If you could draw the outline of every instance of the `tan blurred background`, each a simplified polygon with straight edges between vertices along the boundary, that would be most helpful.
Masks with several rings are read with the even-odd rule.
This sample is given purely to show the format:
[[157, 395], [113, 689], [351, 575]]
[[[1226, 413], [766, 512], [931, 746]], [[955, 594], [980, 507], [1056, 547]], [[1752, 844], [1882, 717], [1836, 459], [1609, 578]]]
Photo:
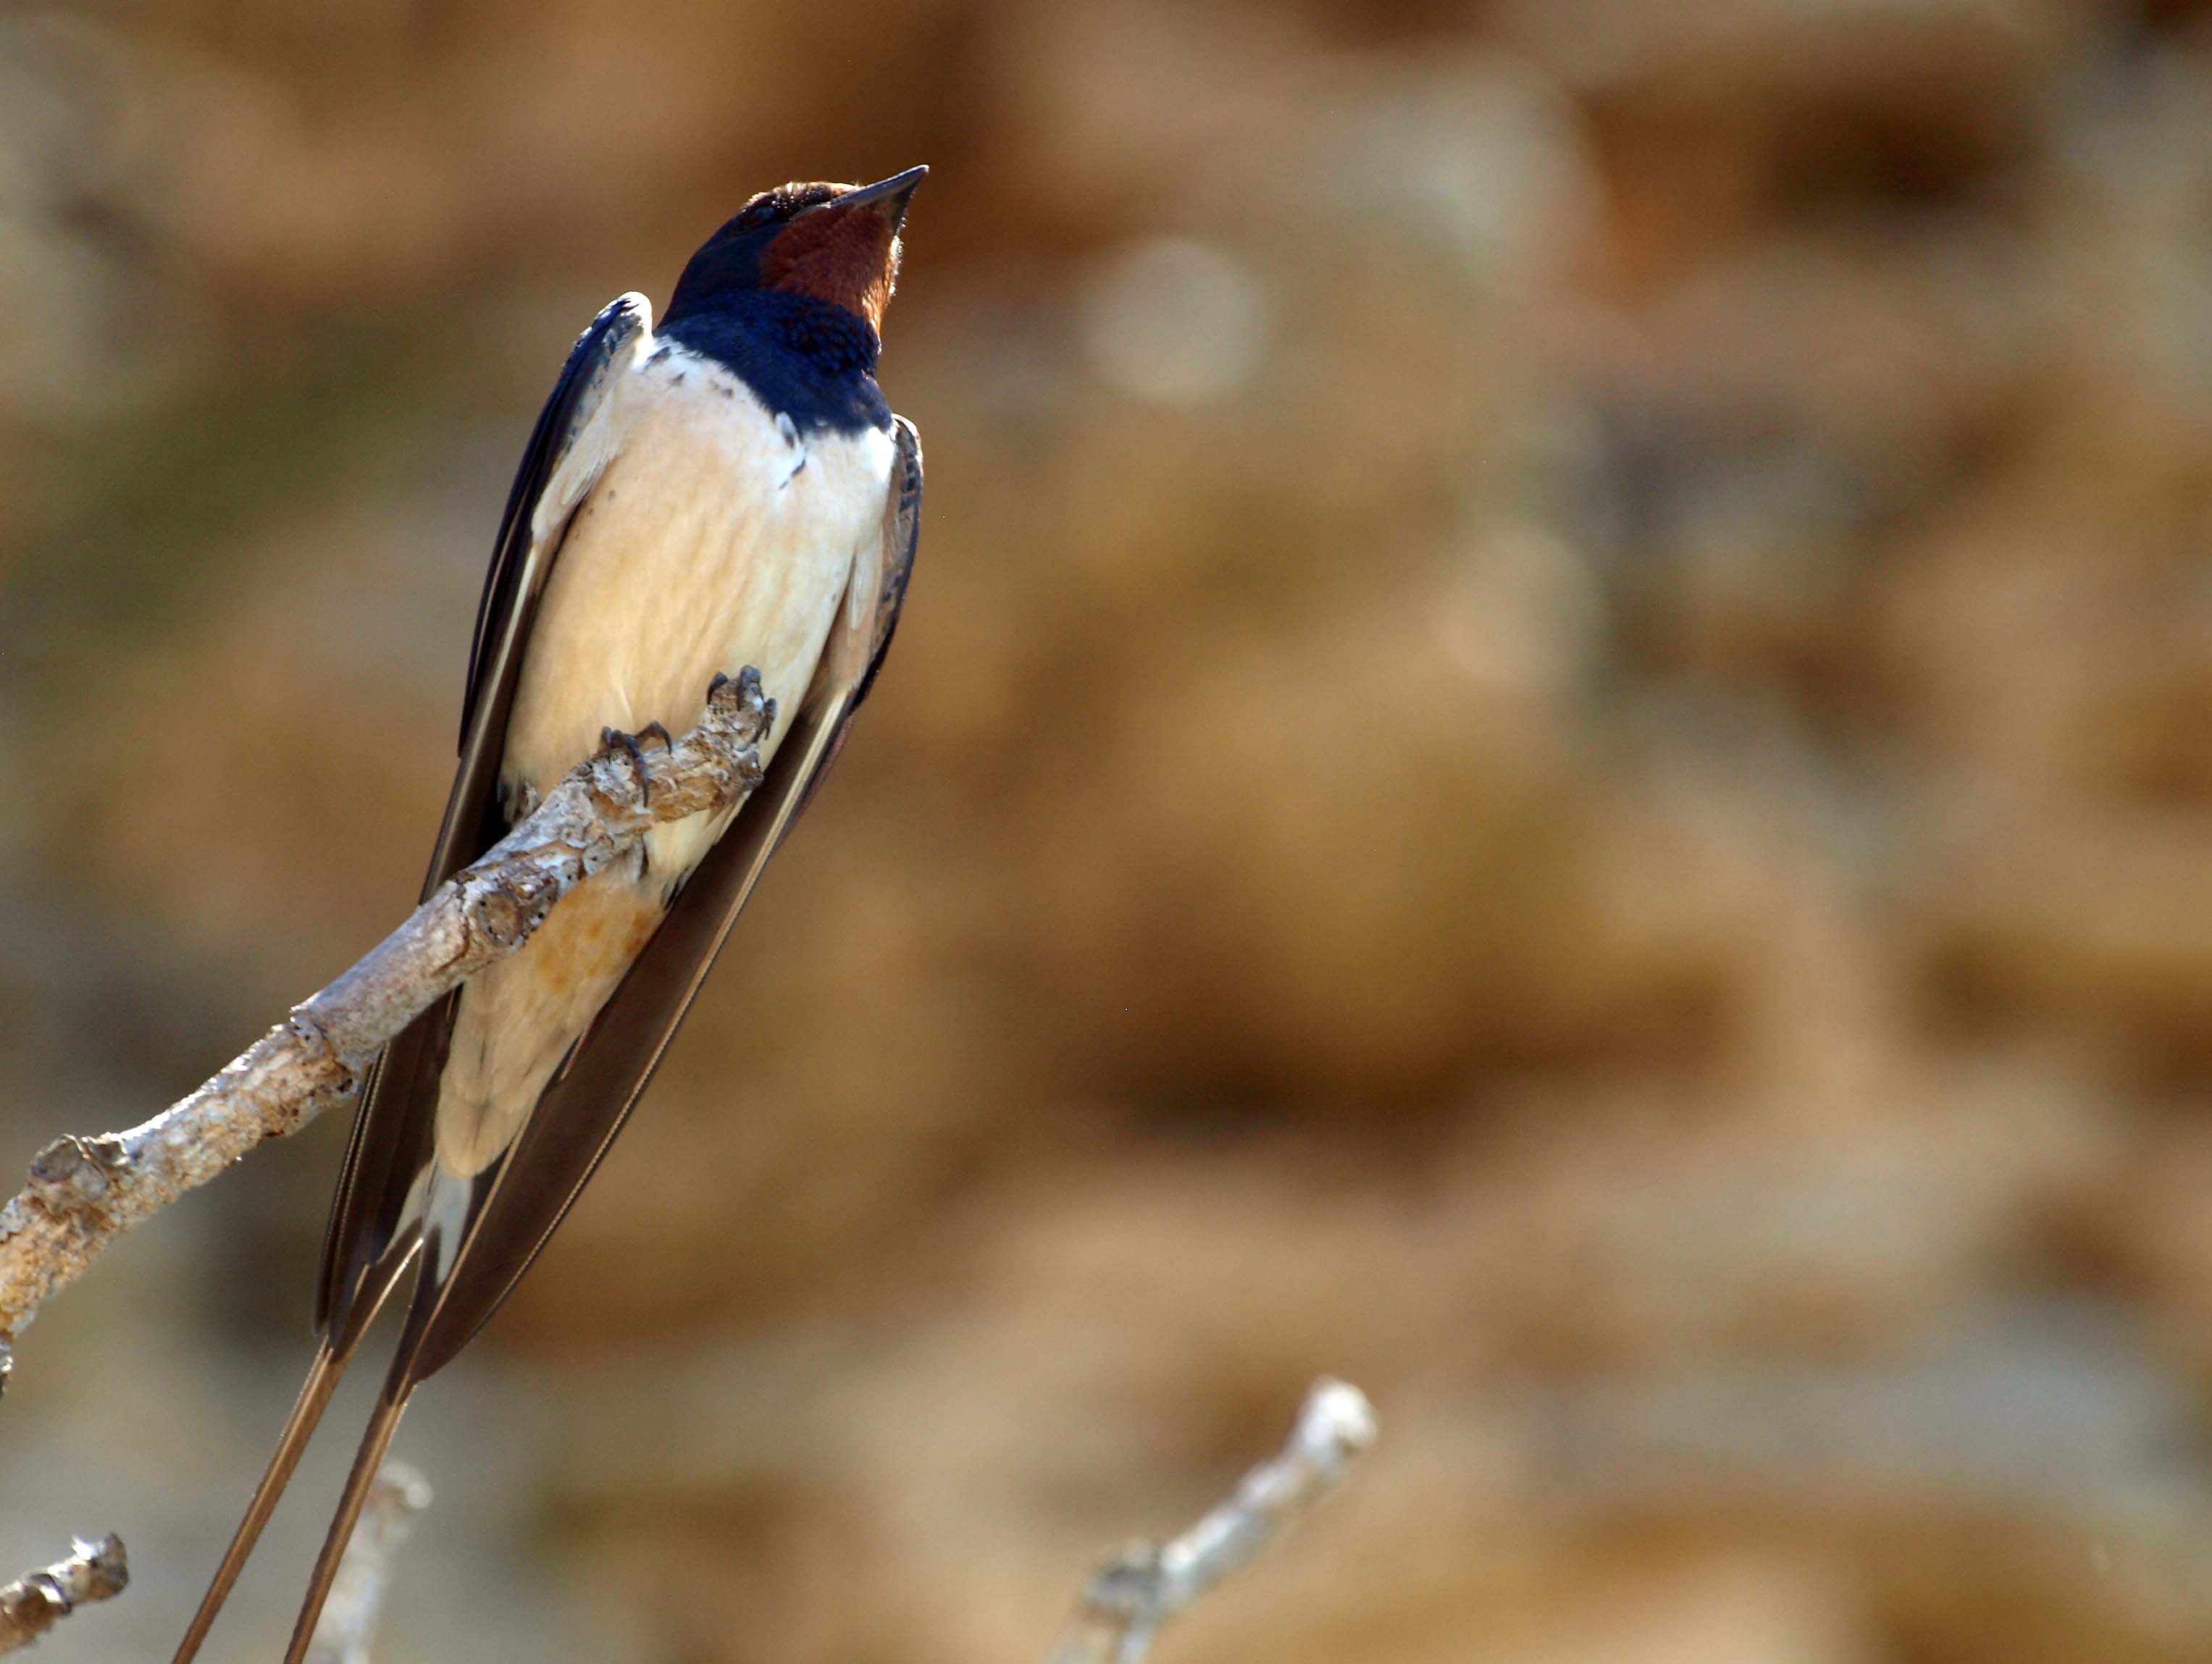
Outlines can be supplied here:
[[[1261, 1657], [1300, 1664], [2166, 1664], [2212, 1654], [2212, 7], [2170, 0], [1322, 0], [1287, 6], [905, 0], [848, 8], [599, 0], [149, 0], [0, 15], [0, 1064], [8, 1167], [58, 1132], [129, 1123], [195, 1083], [401, 916], [443, 799], [471, 609], [511, 465], [574, 332], [619, 289], [665, 296], [686, 253], [753, 191], [789, 177], [870, 178], [926, 160], [882, 379], [927, 446], [927, 527], [899, 650], [837, 776], [776, 870], [649, 1102], [553, 1251], [477, 1351], [422, 1395], [399, 1443], [440, 1491], [403, 1569], [382, 1659], [645, 1664], [1008, 1664], [1039, 1657], [1101, 1547], [1182, 1522], [1279, 1437], [1310, 1376], [1340, 1371], [1378, 1400], [1386, 1442], [1340, 1502], [1166, 1641], [1161, 1664]], [[343, 1129], [334, 1117], [141, 1232], [31, 1333], [0, 1423], [0, 1567], [43, 1564], [73, 1531], [125, 1535], [137, 1583], [45, 1644], [55, 1661], [166, 1657], [306, 1363], [312, 1264]], [[358, 1393], [289, 1504], [210, 1655], [270, 1655], [334, 1487]]]

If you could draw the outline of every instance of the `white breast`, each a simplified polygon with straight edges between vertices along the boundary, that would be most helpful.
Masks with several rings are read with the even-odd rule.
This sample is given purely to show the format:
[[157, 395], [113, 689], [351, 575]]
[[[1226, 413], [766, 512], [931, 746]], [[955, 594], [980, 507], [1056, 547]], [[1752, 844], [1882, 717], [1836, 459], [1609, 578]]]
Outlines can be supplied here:
[[[800, 435], [789, 422], [772, 416], [738, 379], [710, 361], [665, 343], [648, 349], [612, 391], [611, 456], [562, 542], [524, 659], [508, 734], [503, 773], [543, 791], [598, 745], [603, 727], [633, 732], [655, 720], [678, 734], [697, 720], [711, 677], [753, 664], [782, 711], [796, 711], [857, 561], [877, 559], [894, 447], [884, 434]], [[656, 832], [650, 859], [672, 878], [704, 854], [703, 829], [678, 826]]]
[[[502, 764], [502, 779], [544, 791], [599, 745], [604, 727], [634, 732], [657, 720], [674, 735], [696, 722], [712, 677], [755, 665], [784, 716], [762, 749], [769, 760], [805, 693], [856, 565], [878, 561], [894, 448], [887, 434], [804, 436], [769, 413], [743, 383], [708, 359], [648, 340], [609, 392], [603, 419], [549, 487], [548, 501], [572, 500], [593, 468], [599, 471], [561, 542], [523, 657]], [[520, 953], [489, 969], [465, 987], [457, 1014], [436, 1117], [441, 1166], [463, 1177], [481, 1171], [507, 1145], [568, 1050], [582, 1034], [659, 921], [674, 885], [696, 865], [726, 825], [699, 817], [653, 829], [644, 870], [603, 871], [568, 896]]]

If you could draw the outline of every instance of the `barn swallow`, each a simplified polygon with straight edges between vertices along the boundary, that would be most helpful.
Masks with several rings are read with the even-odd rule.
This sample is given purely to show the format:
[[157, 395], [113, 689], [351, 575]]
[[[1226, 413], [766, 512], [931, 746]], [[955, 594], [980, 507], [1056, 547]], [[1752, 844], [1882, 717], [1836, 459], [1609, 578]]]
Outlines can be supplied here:
[[832, 760], [891, 642], [917, 542], [922, 472], [916, 429], [891, 412], [873, 375], [918, 167], [868, 186], [793, 183], [755, 197], [690, 258], [657, 326], [645, 297], [628, 293], [601, 311], [577, 342], [532, 434], [508, 498], [478, 610], [465, 692], [459, 761], [423, 894], [481, 855], [573, 767], [611, 738], [692, 726], [714, 677], [753, 665], [779, 714], [760, 748], [765, 776], [742, 810], [656, 826], [633, 861], [578, 885], [525, 946], [426, 1012], [386, 1048], [367, 1083], [329, 1217], [318, 1289], [316, 1357], [264, 1475], [175, 1658], [196, 1655], [373, 1316], [411, 1273], [398, 1345], [313, 1574], [285, 1661], [301, 1664], [360, 1509], [412, 1392], [464, 1347], [511, 1291], [570, 1206], [629, 1114], [768, 861]]

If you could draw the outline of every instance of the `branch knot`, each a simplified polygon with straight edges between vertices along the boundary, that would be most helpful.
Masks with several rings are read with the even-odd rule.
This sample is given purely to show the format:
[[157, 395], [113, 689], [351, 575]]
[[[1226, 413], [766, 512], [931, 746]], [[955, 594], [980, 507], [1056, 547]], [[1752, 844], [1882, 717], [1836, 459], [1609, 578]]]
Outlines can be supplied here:
[[91, 1138], [66, 1135], [40, 1151], [29, 1164], [27, 1181], [30, 1192], [51, 1213], [64, 1216], [102, 1209], [112, 1189], [111, 1174], [119, 1167], [125, 1154], [122, 1140], [111, 1134]]
[[1100, 1617], [1127, 1623], [1152, 1619], [1160, 1606], [1161, 1545], [1150, 1540], [1138, 1539], [1113, 1550], [1094, 1570], [1081, 1596], [1084, 1606]]
[[512, 950], [535, 932], [561, 894], [561, 886], [544, 875], [523, 870], [500, 872], [490, 883], [474, 889], [467, 902], [471, 924], [497, 949]]
[[280, 1034], [288, 1030], [298, 1050], [303, 1101], [287, 1110], [275, 1107], [275, 1123], [263, 1132], [256, 1142], [290, 1133], [317, 1112], [321, 1104], [337, 1101], [359, 1088], [365, 1054], [351, 1054], [315, 1007], [325, 996], [320, 993], [291, 1010]]

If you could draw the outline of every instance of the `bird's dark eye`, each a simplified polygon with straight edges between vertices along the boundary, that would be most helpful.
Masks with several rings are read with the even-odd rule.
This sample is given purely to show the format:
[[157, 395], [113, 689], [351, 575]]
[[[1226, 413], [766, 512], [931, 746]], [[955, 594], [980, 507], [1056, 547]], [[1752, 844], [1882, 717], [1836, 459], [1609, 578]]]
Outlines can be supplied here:
[[735, 226], [741, 230], [755, 229], [782, 218], [775, 192], [764, 192], [750, 202], [736, 218]]
[[827, 183], [788, 183], [753, 197], [733, 222], [738, 230], [750, 230], [787, 221], [803, 210], [829, 200], [847, 188]]

